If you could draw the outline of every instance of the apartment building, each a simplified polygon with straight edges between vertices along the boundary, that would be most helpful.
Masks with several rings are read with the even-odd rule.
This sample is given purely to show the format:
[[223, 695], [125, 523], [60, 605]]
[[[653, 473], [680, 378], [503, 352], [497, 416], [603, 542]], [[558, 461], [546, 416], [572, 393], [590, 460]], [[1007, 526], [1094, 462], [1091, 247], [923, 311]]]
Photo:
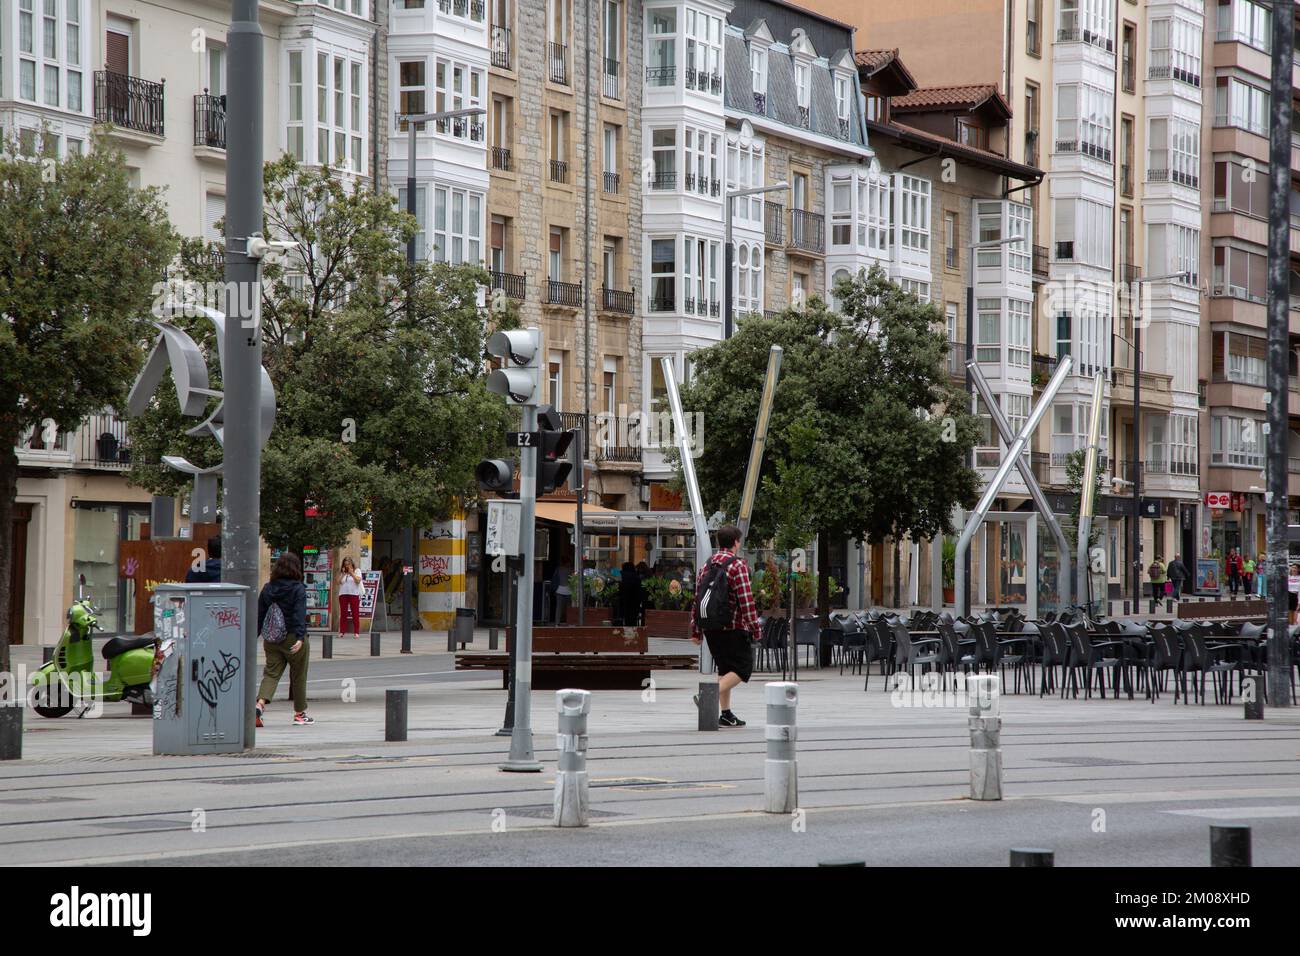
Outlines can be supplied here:
[[[1201, 177], [1207, 197], [1202, 255], [1210, 278], [1208, 316], [1200, 331], [1200, 369], [1204, 409], [1201, 456], [1207, 504], [1227, 504], [1209, 509], [1199, 542], [1202, 552], [1225, 554], [1234, 546], [1254, 555], [1266, 548], [1264, 415], [1266, 411], [1268, 150], [1273, 5], [1236, 0], [1215, 3], [1206, 30], [1204, 81], [1206, 89]], [[1300, 488], [1300, 385], [1296, 364], [1300, 335], [1300, 133], [1293, 124], [1291, 167], [1291, 332], [1288, 401], [1290, 416], [1288, 494], [1291, 500], [1290, 523], [1299, 520], [1294, 509]], [[1293, 70], [1293, 98], [1300, 99], [1300, 65]]]
[[[0, 0], [0, 128], [28, 154], [64, 155], [86, 149], [95, 126], [110, 130], [110, 141], [123, 151], [135, 185], [163, 187], [172, 223], [182, 235], [219, 239], [214, 224], [225, 215], [226, 34], [230, 11], [188, 0], [172, 0], [160, 6], [132, 0]], [[104, 610], [99, 619], [107, 632], [133, 632], [135, 580], [119, 572], [120, 542], [138, 539], [151, 511], [148, 492], [128, 486], [123, 475], [130, 463], [130, 437], [125, 424], [110, 408], [70, 432], [34, 428], [16, 449], [20, 464], [16, 520], [4, 543], [14, 549], [15, 638], [30, 643], [54, 643], [61, 632], [68, 603], [82, 594]], [[374, 25], [370, 0], [332, 0], [328, 2], [264, 2], [260, 9], [265, 38], [265, 154], [271, 158], [286, 150], [307, 163], [333, 163], [363, 180], [375, 167], [371, 126]]]
[[[1008, 105], [1007, 148], [1010, 157], [1046, 169], [1046, 181], [1028, 192], [1037, 260], [1046, 264], [1046, 281], [1036, 288], [1032, 325], [1031, 382], [1044, 382], [1060, 356], [1071, 354], [1075, 367], [1035, 442], [1034, 463], [1044, 483], [1062, 489], [1067, 454], [1085, 446], [1093, 375], [1101, 371], [1105, 384], [1102, 438], [1105, 491], [1099, 505], [1111, 595], [1127, 594], [1133, 560], [1200, 555], [1211, 516], [1200, 504], [1202, 460], [1199, 395], [1202, 293], [1202, 185], [1204, 14], [1200, 0], [1030, 0], [1025, 4], [955, 0], [889, 0], [865, 5], [842, 0], [812, 0], [811, 6], [856, 24], [876, 47], [901, 47], [921, 87], [992, 83]], [[1141, 338], [1140, 470], [1135, 466], [1133, 416], [1135, 350]], [[1133, 479], [1141, 481], [1141, 553], [1130, 553]]]

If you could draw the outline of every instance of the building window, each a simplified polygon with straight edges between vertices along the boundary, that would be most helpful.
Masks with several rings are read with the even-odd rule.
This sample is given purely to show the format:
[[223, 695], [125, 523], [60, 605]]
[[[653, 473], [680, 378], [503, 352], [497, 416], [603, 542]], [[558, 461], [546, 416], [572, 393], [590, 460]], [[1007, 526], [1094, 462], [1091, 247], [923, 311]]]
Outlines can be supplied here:
[[1136, 25], [1126, 22], [1123, 27], [1123, 34], [1121, 44], [1121, 73], [1122, 89], [1126, 92], [1132, 93], [1135, 89], [1136, 55]]
[[676, 146], [676, 128], [675, 127], [654, 129], [651, 134], [653, 177], [650, 185], [653, 190], [671, 190], [677, 187], [676, 164], [677, 151]]
[[619, 99], [622, 52], [622, 7], [619, 0], [603, 0], [603, 49], [602, 94], [608, 98]]
[[1264, 455], [1263, 423], [1252, 418], [1216, 414], [1211, 416], [1211, 465], [1263, 469]]
[[926, 180], [904, 174], [898, 174], [898, 201], [899, 243], [902, 248], [925, 252], [929, 250], [931, 183]]
[[1148, 226], [1147, 256], [1148, 254], [1148, 275], [1186, 274], [1189, 278], [1182, 283], [1194, 286], [1199, 283], [1199, 251], [1200, 233], [1198, 229], [1175, 224], [1157, 224]]
[[550, 351], [548, 357], [547, 380], [547, 391], [549, 402], [556, 411], [562, 411], [564, 404], [564, 377], [565, 353], [558, 351]]
[[960, 235], [958, 214], [955, 212], [945, 211], [944, 219], [945, 267], [956, 270], [959, 266], [959, 257], [958, 236]]
[[1041, 55], [1041, 38], [1042, 0], [1027, 0], [1027, 16], [1026, 45], [1027, 51], [1030, 55], [1037, 56]]
[[865, 230], [865, 246], [869, 254], [881, 259], [889, 258], [891, 245], [892, 198], [893, 178], [887, 174], [871, 173], [861, 185], [860, 214], [864, 216], [865, 223], [859, 222], [860, 233]]
[[851, 84], [848, 77], [836, 75], [834, 81], [837, 117], [841, 124], [847, 123], [850, 117], [850, 102]]
[[1266, 167], [1262, 169], [1252, 161], [1252, 167], [1249, 173], [1241, 160], [1233, 158], [1214, 161], [1214, 211], [1221, 212], [1229, 210], [1262, 219], [1268, 219], [1268, 196], [1269, 178]]
[[438, 185], [435, 189], [434, 224], [433, 234], [434, 244], [433, 257], [435, 261], [448, 262], [454, 265], [463, 263], [478, 264], [482, 262], [482, 232], [483, 194]]
[[1025, 95], [1025, 163], [1032, 166], [1037, 166], [1039, 153], [1039, 90], [1038, 85], [1026, 82]]
[[1007, 302], [1007, 327], [1008, 365], [1028, 370], [1030, 366], [1031, 348], [1031, 316], [1032, 306], [1030, 302], [1012, 299]]
[[1158, 117], [1150, 119], [1148, 162], [1148, 182], [1172, 182], [1195, 188], [1199, 187], [1199, 170], [1200, 124], [1178, 117]]
[[1238, 332], [1223, 331], [1213, 333], [1212, 367], [1215, 379], [1259, 387], [1265, 387], [1267, 383], [1267, 339], [1262, 336], [1245, 335]]
[[1246, 0], [1219, 0], [1217, 22], [1217, 40], [1222, 41], [1234, 41], [1241, 42], [1267, 53], [1271, 52], [1271, 10], [1264, 5]]
[[[17, 46], [19, 69], [18, 97], [22, 99], [79, 113], [84, 112], [84, 82], [81, 26], [82, 22], [82, 0], [19, 0]], [[129, 55], [116, 62], [110, 62], [109, 69], [121, 73], [129, 72]], [[40, 43], [36, 41], [38, 3], [40, 7], [39, 27]], [[8, 24], [0, 24], [1, 35]], [[123, 42], [129, 47], [129, 38]]]
[[1001, 359], [1001, 300], [981, 298], [977, 303], [977, 337], [976, 360], [982, 363], [999, 363]]
[[796, 94], [798, 107], [802, 110], [808, 110], [810, 105], [810, 85], [811, 70], [809, 64], [803, 62], [795, 61]]
[[767, 49], [751, 43], [749, 50], [752, 92], [757, 95], [765, 96], [767, 89]]
[[1105, 268], [1112, 266], [1112, 226], [1113, 208], [1091, 200], [1077, 199], [1059, 199], [1054, 201], [1054, 218], [1055, 258], [1059, 261], [1074, 261]]
[[565, 276], [564, 265], [564, 229], [557, 227], [551, 227], [549, 233], [548, 268], [548, 277], [551, 282], [563, 281]]
[[720, 95], [722, 91], [721, 65], [722, 53], [722, 19], [688, 7], [686, 11], [686, 85], [688, 89]]
[[1251, 85], [1235, 77], [1221, 76], [1216, 78], [1215, 114], [1215, 126], [1234, 126], [1262, 136], [1267, 136], [1269, 125], [1269, 93], [1267, 89]]
[[288, 56], [288, 90], [289, 108], [287, 138], [287, 151], [299, 162], [305, 162], [305, 151], [303, 127], [304, 115], [303, 71], [303, 55], [301, 51], [289, 51]]
[[[435, 101], [434, 112], [440, 112], [483, 107], [483, 92], [486, 87], [484, 71], [448, 59], [438, 58], [435, 63]], [[485, 130], [479, 117], [463, 117], [455, 119], [437, 121], [436, 132], [466, 141], [483, 142]]]
[[905, 293], [906, 292], [914, 296], [923, 304], [930, 302], [930, 284], [928, 281], [905, 278], [901, 278], [898, 283]]
[[399, 61], [399, 112], [402, 116], [423, 114], [427, 112], [425, 96], [426, 80], [426, 61], [420, 60]]
[[673, 238], [651, 239], [650, 292], [649, 312], [676, 312], [676, 243]]
[[844, 246], [851, 245], [853, 240], [852, 185], [851, 180], [833, 180], [831, 187], [831, 245]]
[[646, 58], [647, 68], [647, 85], [654, 87], [670, 87], [675, 85], [676, 9], [671, 7], [649, 9], [647, 15], [649, 19], [648, 40], [649, 47]]
[[[317, 133], [315, 163], [337, 167], [363, 173], [363, 138], [365, 131], [363, 108], [365, 97], [363, 63], [318, 51], [316, 58], [316, 77], [317, 95], [315, 123]], [[294, 52], [290, 52], [290, 124], [296, 123], [295, 110], [301, 108], [301, 74], [294, 75]]]
[[1267, 256], [1265, 252], [1252, 252], [1233, 245], [1216, 244], [1213, 249], [1212, 294], [1246, 299], [1262, 303], [1267, 302]]
[[1150, 26], [1151, 44], [1149, 74], [1150, 78], [1171, 78], [1197, 87], [1201, 86], [1201, 27], [1197, 24], [1179, 17], [1152, 19]]
[[[729, 133], [727, 149], [727, 191], [760, 187], [764, 184], [764, 145], [760, 142], [753, 142], [748, 146], [742, 147], [735, 135]], [[760, 193], [732, 199], [732, 212], [734, 220], [750, 223], [756, 228], [760, 228], [763, 220], [764, 199]]]
[[795, 308], [803, 308], [807, 300], [808, 277], [805, 273], [797, 272], [793, 272], [792, 279], [791, 306]]
[[1113, 121], [1113, 95], [1100, 87], [1085, 84], [1063, 84], [1057, 88], [1056, 148], [1057, 152], [1081, 152], [1107, 163], [1111, 162], [1111, 140]]

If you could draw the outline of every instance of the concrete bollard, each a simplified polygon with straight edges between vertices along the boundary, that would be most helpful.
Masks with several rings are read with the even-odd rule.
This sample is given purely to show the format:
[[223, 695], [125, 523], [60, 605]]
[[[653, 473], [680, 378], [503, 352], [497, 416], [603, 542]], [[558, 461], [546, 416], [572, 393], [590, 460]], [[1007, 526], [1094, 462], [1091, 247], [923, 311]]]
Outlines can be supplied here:
[[372, 631], [370, 635], [370, 656], [375, 657], [380, 656], [380, 643], [381, 637], [380, 633], [376, 631]]
[[42, 648], [42, 664], [52, 662], [55, 649], [55, 646], [51, 645], [47, 645]]
[[1242, 678], [1242, 694], [1244, 705], [1244, 717], [1248, 720], [1264, 720], [1264, 709], [1263, 678], [1256, 676]]
[[796, 756], [798, 684], [789, 682], [773, 682], [765, 685], [766, 714], [765, 811], [769, 813], [790, 813], [798, 808], [797, 762]]
[[968, 676], [967, 684], [969, 708], [968, 723], [971, 741], [970, 762], [970, 796], [972, 800], [993, 801], [1002, 799], [1002, 756], [1000, 748], [1000, 678], [995, 675]]
[[447, 652], [456, 652], [455, 631], [455, 627], [453, 626], [448, 628], [447, 635]]
[[717, 731], [719, 727], [720, 705], [719, 687], [716, 680], [701, 680], [698, 685], [697, 701], [698, 707], [698, 717], [697, 730], [702, 731]]
[[402, 742], [407, 740], [408, 716], [408, 689], [387, 689], [385, 697], [385, 741], [392, 742]]
[[321, 653], [322, 659], [333, 659], [333, 633], [328, 631], [322, 635], [322, 651]]
[[1245, 825], [1210, 825], [1211, 867], [1252, 867], [1251, 828]]
[[1011, 848], [1010, 853], [1009, 867], [1054, 867], [1054, 852], [1050, 850], [1037, 848]]
[[589, 822], [588, 777], [586, 762], [588, 743], [587, 724], [590, 711], [590, 691], [578, 689], [564, 689], [556, 692], [556, 704], [558, 716], [557, 747], [559, 754], [554, 794], [554, 825], [558, 827], [586, 827]]

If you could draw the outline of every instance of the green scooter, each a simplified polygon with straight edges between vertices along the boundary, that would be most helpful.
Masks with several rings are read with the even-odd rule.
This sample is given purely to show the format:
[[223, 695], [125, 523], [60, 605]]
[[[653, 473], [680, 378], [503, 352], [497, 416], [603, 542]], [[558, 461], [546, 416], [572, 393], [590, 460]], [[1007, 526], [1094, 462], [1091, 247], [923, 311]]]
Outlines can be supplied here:
[[32, 675], [30, 697], [33, 710], [42, 717], [57, 718], [70, 713], [79, 702], [85, 705], [82, 715], [96, 702], [131, 702], [152, 706], [151, 681], [157, 642], [153, 634], [136, 637], [116, 637], [109, 640], [101, 650], [109, 669], [106, 675], [96, 670], [91, 635], [98, 626], [94, 608], [88, 600], [79, 600], [68, 609], [68, 625], [54, 650], [52, 659]]

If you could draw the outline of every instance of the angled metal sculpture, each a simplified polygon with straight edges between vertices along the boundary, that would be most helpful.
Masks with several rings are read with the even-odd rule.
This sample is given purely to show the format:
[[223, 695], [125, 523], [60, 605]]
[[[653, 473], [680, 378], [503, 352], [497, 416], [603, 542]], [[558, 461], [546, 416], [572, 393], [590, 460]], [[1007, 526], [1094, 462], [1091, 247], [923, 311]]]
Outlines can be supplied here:
[[[163, 317], [181, 312], [206, 317], [215, 327], [219, 366], [225, 376], [223, 341], [225, 336], [226, 316], [216, 309], [170, 300], [158, 309], [159, 321], [154, 322], [160, 333], [140, 374], [130, 390], [127, 403], [127, 417], [139, 417], [146, 409], [170, 368], [181, 413], [188, 417], [202, 417], [211, 397], [219, 400], [210, 414], [185, 434], [195, 437], [212, 436], [224, 449], [224, 392], [210, 388], [207, 364], [201, 349], [186, 332]], [[194, 477], [192, 515], [196, 518], [215, 518], [216, 500], [216, 475], [224, 471], [225, 461], [204, 469], [180, 456], [164, 455], [161, 460], [172, 469]], [[273, 429], [276, 412], [276, 395], [269, 374], [263, 366], [260, 370], [260, 400], [259, 443], [264, 447]]]
[[[1058, 586], [1060, 604], [1065, 607], [1070, 605], [1071, 572], [1070, 546], [1034, 474], [1031, 466], [1022, 455], [1016, 458], [1016, 466], [1028, 490], [1036, 509], [1047, 525], [1057, 545], [1059, 560]], [[989, 411], [994, 425], [1002, 440], [1010, 447], [1015, 438], [1015, 434], [980, 369], [977, 365], [971, 369], [973, 383]]]
[[745, 477], [738, 519], [742, 550], [749, 531], [767, 437], [776, 384], [778, 380], [783, 353], [781, 345], [771, 345], [769, 358], [751, 450]]
[[[1054, 373], [1013, 443], [1009, 446], [999, 467], [965, 526], [957, 544], [954, 564], [956, 609], [960, 614], [970, 614], [970, 596], [966, 589], [964, 576], [966, 557], [974, 535], [990, 510], [994, 500], [1000, 492], [1012, 468], [1016, 466], [1028, 443], [1072, 369], [1072, 358], [1067, 355], [1061, 358]], [[967, 366], [968, 370], [978, 363], [970, 362]]]
[[1095, 375], [1089, 429], [1081, 494], [1077, 549], [1078, 596], [1079, 603], [1091, 605], [1089, 583], [1088, 543], [1095, 506], [1095, 488], [1098, 460], [1102, 411], [1103, 389], [1103, 374], [1099, 370]]

